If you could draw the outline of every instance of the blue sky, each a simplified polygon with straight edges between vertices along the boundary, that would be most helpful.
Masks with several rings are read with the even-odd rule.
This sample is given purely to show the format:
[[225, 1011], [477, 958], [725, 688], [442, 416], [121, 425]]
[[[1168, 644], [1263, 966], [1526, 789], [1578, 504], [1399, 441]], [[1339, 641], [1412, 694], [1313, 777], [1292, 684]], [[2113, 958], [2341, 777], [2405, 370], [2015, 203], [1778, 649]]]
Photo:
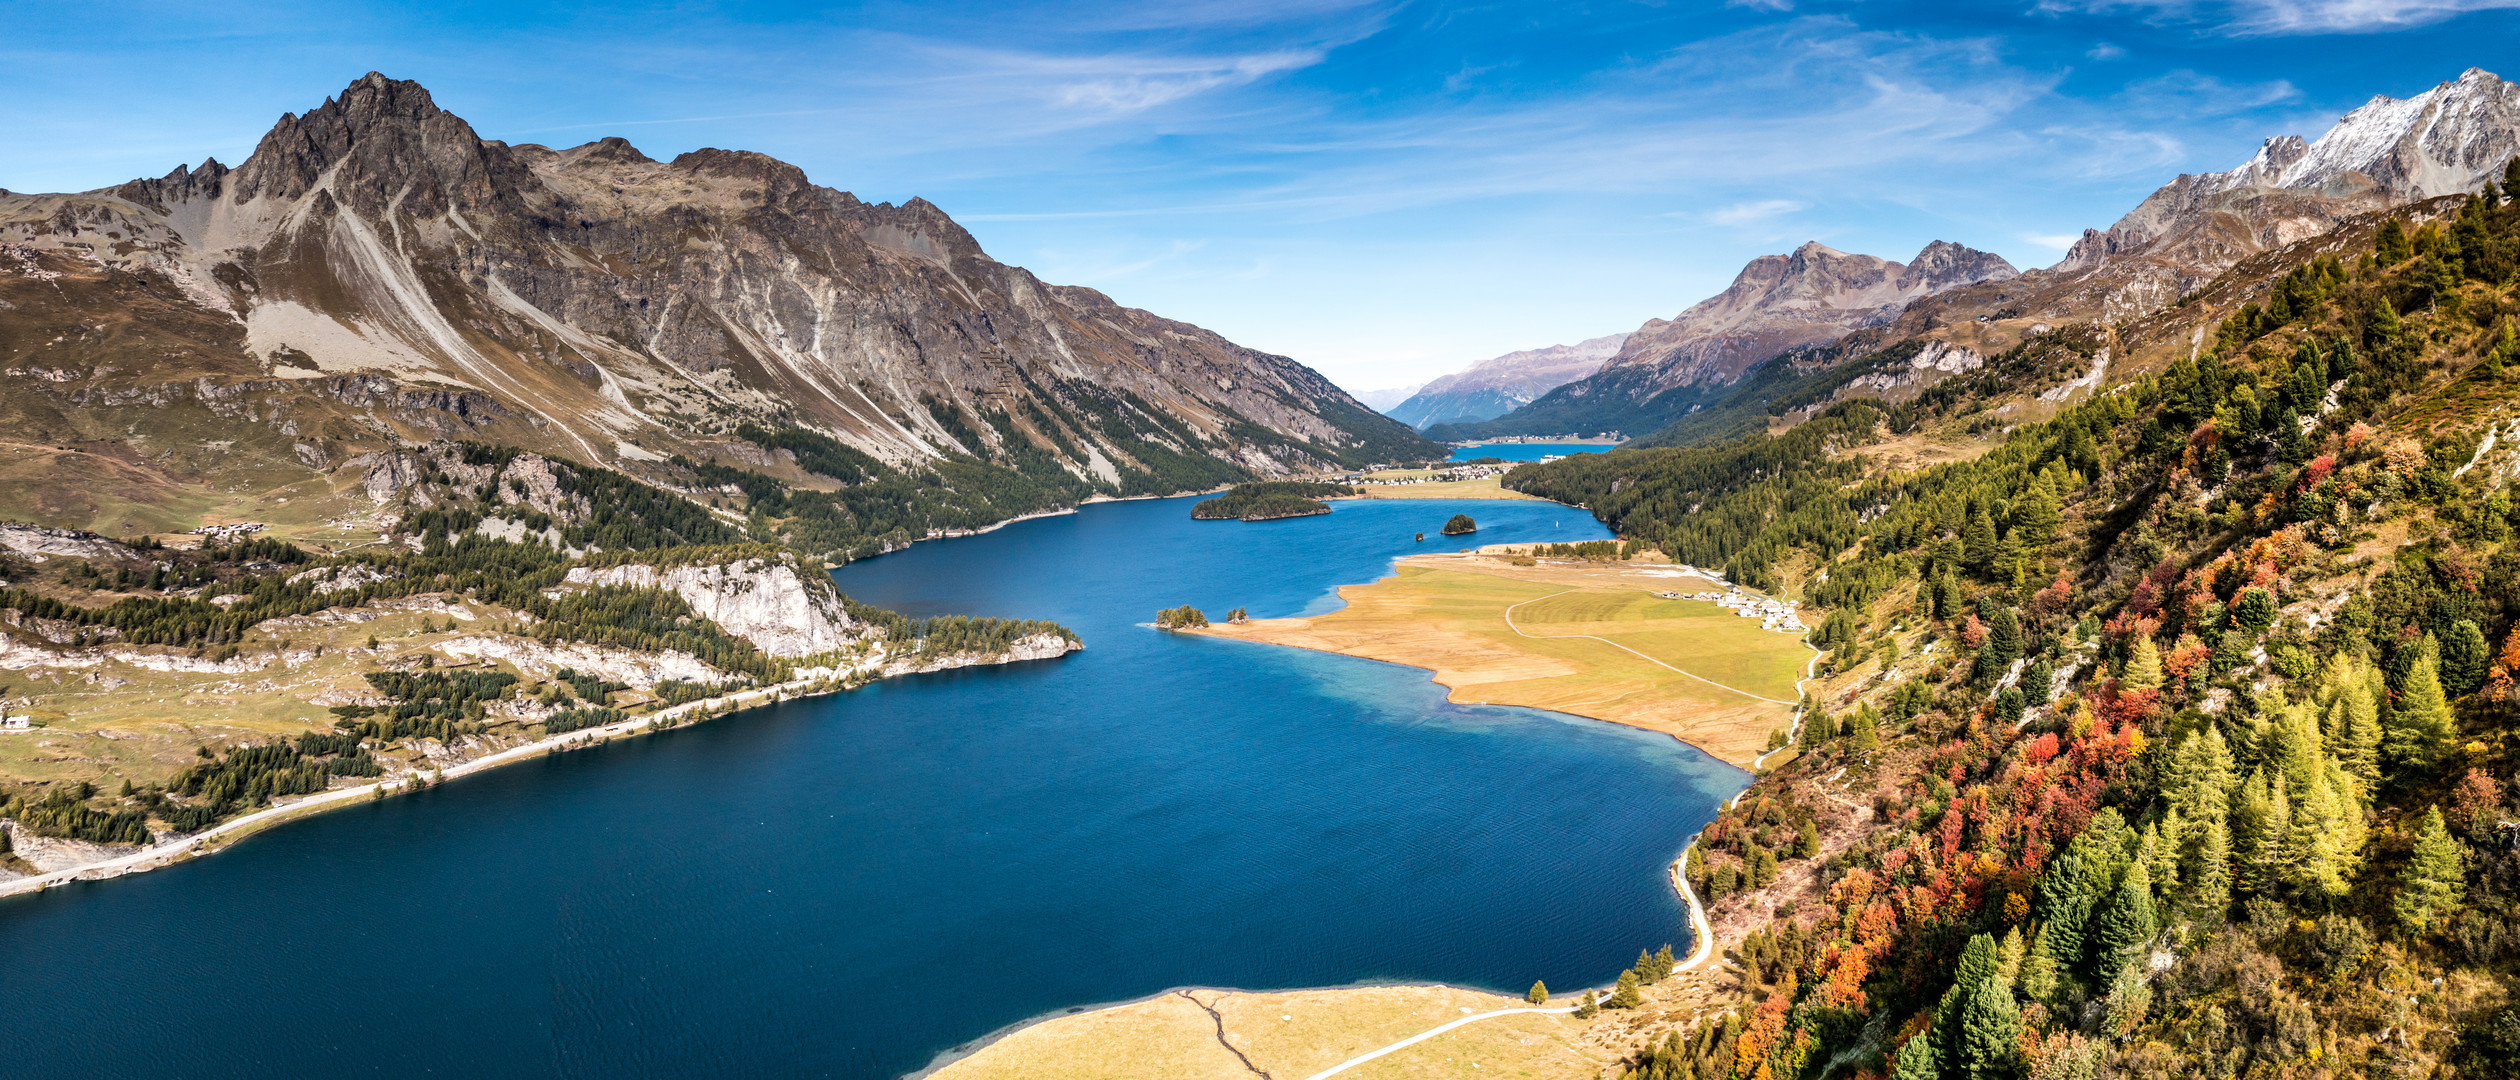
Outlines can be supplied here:
[[2081, 227], [2106, 225], [2175, 173], [2237, 166], [2269, 134], [2315, 135], [2373, 94], [2404, 96], [2515, 54], [2520, 0], [2023, 0], [2019, 2], [1447, 3], [1330, 0], [1061, 3], [446, 3], [19, 3], [0, 15], [0, 186], [22, 191], [91, 189], [213, 156], [235, 164], [281, 112], [309, 109], [370, 68], [421, 81], [486, 137], [564, 146], [618, 133], [660, 159], [703, 145], [763, 150], [872, 201], [927, 196], [968, 226], [995, 257], [1306, 362], [1359, 391], [1421, 380], [1504, 351], [1628, 330], [1720, 290], [1748, 258], [1810, 240], [1902, 260], [1934, 238], [1995, 250], [2023, 267], [2052, 263]]

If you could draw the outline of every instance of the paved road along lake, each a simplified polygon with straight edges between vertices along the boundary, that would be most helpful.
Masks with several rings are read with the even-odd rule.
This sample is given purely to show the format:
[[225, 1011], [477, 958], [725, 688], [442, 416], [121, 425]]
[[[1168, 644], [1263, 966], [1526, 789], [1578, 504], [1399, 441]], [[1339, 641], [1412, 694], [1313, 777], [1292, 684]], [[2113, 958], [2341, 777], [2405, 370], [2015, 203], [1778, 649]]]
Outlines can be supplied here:
[[[1577, 541], [1607, 535], [1583, 512], [1539, 502], [1346, 501], [1331, 515], [1264, 523], [1195, 522], [1181, 499], [1103, 505], [852, 564], [836, 576], [846, 592], [915, 615], [962, 613], [1057, 618], [1083, 635], [1088, 651], [1057, 661], [911, 678], [520, 765], [284, 826], [221, 854], [157, 872], [0, 902], [0, 1058], [47, 1076], [894, 1077], [1023, 1018], [1190, 984], [1266, 988], [1432, 979], [1519, 992], [1537, 977], [1565, 988], [1608, 981], [1644, 946], [1688, 947], [1685, 917], [1661, 870], [1745, 776], [1663, 736], [1531, 710], [1451, 706], [1424, 672], [1351, 658], [1157, 633], [1145, 624], [1165, 605], [1280, 616], [1334, 609], [1336, 584], [1378, 578], [1394, 556], [1485, 542]], [[1438, 543], [1437, 526], [1463, 510], [1481, 523], [1477, 535]]]

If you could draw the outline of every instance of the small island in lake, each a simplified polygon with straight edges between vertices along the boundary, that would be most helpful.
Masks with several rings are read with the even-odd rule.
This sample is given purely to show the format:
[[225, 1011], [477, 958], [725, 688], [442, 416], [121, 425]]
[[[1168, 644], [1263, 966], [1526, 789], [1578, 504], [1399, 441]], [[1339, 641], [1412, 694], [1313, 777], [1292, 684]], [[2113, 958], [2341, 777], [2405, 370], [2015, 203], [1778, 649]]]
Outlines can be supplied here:
[[1344, 484], [1292, 481], [1269, 481], [1237, 485], [1224, 494], [1196, 503], [1192, 509], [1192, 518], [1199, 520], [1230, 520], [1257, 521], [1326, 514], [1331, 510], [1321, 499], [1327, 497], [1357, 495], [1356, 489]]
[[1442, 535], [1449, 536], [1467, 535], [1476, 531], [1477, 527], [1473, 518], [1466, 514], [1454, 514], [1441, 529]]

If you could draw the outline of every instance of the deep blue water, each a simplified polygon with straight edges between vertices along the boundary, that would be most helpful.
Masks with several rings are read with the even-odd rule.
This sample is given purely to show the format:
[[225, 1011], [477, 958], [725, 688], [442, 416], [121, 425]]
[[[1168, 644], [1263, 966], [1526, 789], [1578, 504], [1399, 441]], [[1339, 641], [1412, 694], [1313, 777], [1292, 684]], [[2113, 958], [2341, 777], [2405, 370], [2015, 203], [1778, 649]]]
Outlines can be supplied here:
[[1385, 980], [1437, 980], [1517, 991], [1539, 977], [1560, 988], [1606, 982], [1644, 946], [1688, 946], [1685, 918], [1661, 871], [1743, 775], [1665, 737], [1531, 710], [1450, 706], [1422, 671], [1299, 650], [1165, 635], [1143, 626], [1162, 605], [1244, 606], [1264, 618], [1335, 608], [1334, 585], [1379, 577], [1394, 555], [1462, 546], [1408, 539], [1465, 509], [1480, 520], [1480, 543], [1602, 537], [1585, 513], [1542, 502], [1346, 501], [1328, 516], [1264, 523], [1190, 522], [1185, 499], [1103, 505], [853, 564], [837, 576], [846, 591], [915, 614], [958, 612], [1057, 618], [1081, 632], [1089, 650], [1057, 661], [903, 679], [509, 768], [285, 826], [206, 860], [0, 904], [0, 1060], [45, 1076], [896, 1076], [1025, 1017], [1188, 985], [1276, 988]]
[[1568, 455], [1578, 453], [1599, 453], [1613, 448], [1614, 444], [1573, 444], [1496, 443], [1475, 445], [1454, 449], [1452, 460], [1469, 460], [1481, 457], [1496, 457], [1510, 462], [1535, 461], [1545, 457]]

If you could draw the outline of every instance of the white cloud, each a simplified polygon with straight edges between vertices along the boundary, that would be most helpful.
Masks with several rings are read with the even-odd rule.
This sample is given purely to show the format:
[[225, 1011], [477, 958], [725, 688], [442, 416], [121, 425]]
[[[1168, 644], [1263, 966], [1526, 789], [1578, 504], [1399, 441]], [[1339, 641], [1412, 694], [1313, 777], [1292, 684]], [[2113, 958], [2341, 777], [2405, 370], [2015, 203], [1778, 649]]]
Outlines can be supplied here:
[[2520, 0], [2262, 0], [2248, 5], [2250, 14], [2240, 25], [2260, 33], [2281, 34], [2344, 33], [2399, 29], [2430, 24], [2472, 12], [2520, 7]]
[[2105, 61], [2119, 59], [2126, 55], [2126, 49], [2111, 43], [2102, 42], [2095, 45], [2085, 53], [2086, 57], [2095, 60]]
[[[1134, 58], [1092, 57], [1079, 60], [1041, 58], [1032, 63], [1052, 78], [1048, 98], [1058, 104], [1108, 112], [1126, 113], [1146, 110], [1210, 90], [1248, 84], [1268, 75], [1318, 64], [1323, 54], [1317, 50], [1294, 50], [1224, 58]], [[1073, 70], [1083, 78], [1065, 75]]]
[[2272, 36], [2353, 33], [2395, 30], [2428, 25], [2478, 11], [2520, 8], [2520, 0], [2224, 0], [2215, 3], [2196, 0], [2040, 0], [2035, 10], [2051, 13], [2081, 12], [2098, 14], [2128, 11], [2150, 12], [2157, 21], [2210, 23], [2220, 31]]
[[1774, 199], [1734, 204], [1708, 214], [1708, 219], [1718, 225], [1737, 227], [1760, 223], [1779, 216], [1808, 208], [1809, 203], [1793, 200]]
[[2079, 234], [2052, 235], [2029, 233], [2022, 233], [2019, 239], [2040, 247], [2052, 249], [2061, 252], [2071, 248], [2081, 238]]

